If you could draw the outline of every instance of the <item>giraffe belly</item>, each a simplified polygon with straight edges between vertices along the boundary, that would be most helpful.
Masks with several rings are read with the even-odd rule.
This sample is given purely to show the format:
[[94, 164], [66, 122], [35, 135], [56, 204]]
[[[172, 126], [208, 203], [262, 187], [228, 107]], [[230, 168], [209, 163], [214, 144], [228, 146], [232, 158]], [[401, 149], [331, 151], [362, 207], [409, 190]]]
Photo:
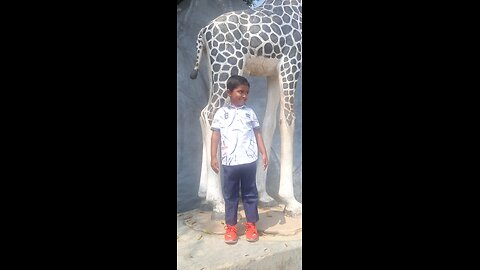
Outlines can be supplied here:
[[279, 60], [270, 58], [249, 56], [246, 60], [246, 64], [244, 69], [244, 73], [245, 75], [256, 76], [269, 76], [275, 74], [277, 71], [277, 67]]

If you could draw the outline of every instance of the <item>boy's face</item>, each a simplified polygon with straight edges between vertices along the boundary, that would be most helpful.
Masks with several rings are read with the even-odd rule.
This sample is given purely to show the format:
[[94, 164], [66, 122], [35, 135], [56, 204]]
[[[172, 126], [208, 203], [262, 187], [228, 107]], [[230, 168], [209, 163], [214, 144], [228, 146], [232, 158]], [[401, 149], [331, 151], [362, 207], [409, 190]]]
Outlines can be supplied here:
[[238, 107], [243, 106], [246, 102], [248, 98], [249, 91], [249, 87], [246, 85], [239, 85], [239, 86], [231, 91], [227, 91], [230, 98], [231, 103], [236, 106]]

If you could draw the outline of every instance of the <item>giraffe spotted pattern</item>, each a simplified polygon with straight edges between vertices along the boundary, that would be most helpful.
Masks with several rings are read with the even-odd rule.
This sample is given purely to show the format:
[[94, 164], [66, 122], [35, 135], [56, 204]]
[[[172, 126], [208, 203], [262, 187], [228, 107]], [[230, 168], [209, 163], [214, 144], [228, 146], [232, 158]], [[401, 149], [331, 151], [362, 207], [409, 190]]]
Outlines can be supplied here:
[[[261, 76], [267, 78], [267, 99], [262, 129], [267, 156], [270, 156], [270, 150], [274, 132], [278, 123], [280, 131], [281, 148], [280, 159], [280, 176], [278, 194], [278, 200], [286, 204], [285, 211], [286, 215], [296, 215], [301, 214], [302, 205], [295, 198], [293, 191], [293, 137], [295, 124], [294, 103], [294, 96], [301, 69], [302, 55], [302, 0], [265, 0], [263, 4], [253, 9], [229, 12], [221, 15], [216, 18], [199, 31], [197, 39], [197, 57], [194, 68], [190, 76], [194, 80], [197, 76], [202, 54], [206, 54], [209, 80], [209, 100], [200, 115], [203, 143], [202, 167], [198, 194], [212, 204], [214, 213], [224, 213], [225, 207], [221, 187], [220, 175], [214, 172], [210, 166], [211, 148], [211, 126], [214, 114], [224, 104], [228, 97], [226, 90], [226, 81], [233, 74], [242, 75]], [[275, 199], [268, 195], [266, 191], [266, 175], [263, 171], [262, 163], [258, 161], [257, 174], [257, 185], [260, 203], [270, 206], [274, 205]]]
[[208, 104], [202, 112], [202, 117], [211, 124], [214, 114], [223, 104], [227, 98], [226, 89], [226, 81], [232, 74], [260, 76], [271, 76], [277, 71], [281, 77], [282, 98], [281, 103], [285, 119], [290, 126], [295, 119], [294, 108], [294, 95], [301, 68], [302, 58], [301, 54], [302, 48], [302, 11], [301, 0], [266, 0], [264, 4], [254, 10], [250, 9], [230, 12], [219, 16], [199, 31], [197, 42], [197, 57], [191, 78], [196, 79], [203, 51], [206, 50], [209, 62], [211, 84], [210, 99]]

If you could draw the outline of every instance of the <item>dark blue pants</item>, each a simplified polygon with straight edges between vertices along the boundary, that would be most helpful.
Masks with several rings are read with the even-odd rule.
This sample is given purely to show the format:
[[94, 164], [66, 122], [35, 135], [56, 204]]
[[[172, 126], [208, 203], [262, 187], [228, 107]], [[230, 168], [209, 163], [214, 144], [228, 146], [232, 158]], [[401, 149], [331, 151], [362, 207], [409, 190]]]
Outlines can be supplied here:
[[237, 216], [239, 200], [239, 192], [241, 188], [241, 195], [247, 222], [255, 223], [259, 220], [258, 209], [258, 191], [256, 185], [256, 162], [245, 164], [240, 165], [228, 166], [223, 165], [223, 192], [225, 203], [225, 222], [229, 225], [237, 225]]

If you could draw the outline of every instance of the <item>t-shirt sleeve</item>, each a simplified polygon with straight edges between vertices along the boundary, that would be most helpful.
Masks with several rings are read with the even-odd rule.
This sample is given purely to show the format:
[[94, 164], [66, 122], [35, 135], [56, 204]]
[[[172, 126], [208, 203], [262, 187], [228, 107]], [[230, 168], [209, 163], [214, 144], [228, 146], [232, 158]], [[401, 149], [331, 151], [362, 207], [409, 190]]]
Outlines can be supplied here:
[[221, 108], [217, 110], [215, 114], [212, 122], [211, 129], [212, 131], [216, 131], [220, 130], [220, 122], [221, 120], [220, 115], [222, 114], [219, 112], [224, 110]]
[[254, 111], [252, 109], [251, 114], [251, 125], [253, 129], [261, 128], [260, 127], [260, 125], [257, 117]]

